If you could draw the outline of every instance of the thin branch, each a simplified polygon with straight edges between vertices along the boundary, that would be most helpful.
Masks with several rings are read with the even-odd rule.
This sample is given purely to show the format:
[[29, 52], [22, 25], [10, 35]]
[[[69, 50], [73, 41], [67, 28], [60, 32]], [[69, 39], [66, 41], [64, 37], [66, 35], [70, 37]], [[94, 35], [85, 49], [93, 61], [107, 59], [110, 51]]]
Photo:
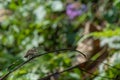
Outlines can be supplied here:
[[[72, 66], [62, 71], [53, 73], [42, 78], [38, 79], [39, 80], [47, 80], [53, 76], [58, 75], [67, 71], [69, 71], [73, 69], [77, 68], [82, 64], [78, 64], [73, 66]], [[82, 71], [85, 72], [94, 76], [98, 76], [97, 74], [92, 74], [94, 73], [89, 72], [82, 68], [78, 68]], [[104, 77], [106, 76], [101, 76], [99, 75], [99, 77], [106, 78], [111, 80], [115, 78]], [[84, 64], [84, 63], [83, 62], [83, 64]]]
[[[73, 69], [77, 68], [82, 64], [76, 64], [78, 65], [72, 66], [62, 71], [53, 73], [47, 76], [40, 79], [37, 80], [47, 80], [51, 77], [55, 75], [58, 75], [67, 71], [69, 71]], [[98, 74], [97, 74], [89, 73], [91, 72], [84, 70], [86, 69], [80, 68], [79, 67], [80, 70], [85, 72], [94, 76], [98, 76]], [[104, 64], [111, 67], [117, 69], [115, 70], [119, 70], [119, 68], [117, 68], [106, 63], [102, 63]], [[113, 78], [106, 77], [104, 76], [100, 76], [99, 74], [99, 77], [110, 79], [115, 79]], [[89, 61], [86, 61], [89, 62], [90, 61], [95, 62], [102, 62], [100, 61], [96, 60], [98, 61], [89, 60]], [[81, 63], [83, 64], [85, 63]]]
[[[71, 51], [75, 51], [81, 53], [86, 59], [86, 56], [81, 52], [77, 50], [73, 49], [63, 49], [59, 50], [51, 51], [45, 53], [36, 55], [29, 59], [17, 66], [12, 70], [10, 71], [5, 75], [1, 78], [0, 79], [1, 80], [3, 80], [7, 78], [10, 74], [23, 66], [32, 60], [36, 58], [50, 53], [63, 51], [67, 51], [67, 50]], [[81, 64], [77, 64], [79, 65], [72, 66], [62, 71], [53, 73], [43, 78], [39, 79], [40, 80], [46, 80], [51, 77], [55, 75], [61, 74], [61, 73], [72, 70], [72, 69], [76, 68]], [[92, 75], [97, 76], [99, 75], [94, 74], [89, 72], [84, 69], [80, 68], [80, 70]], [[103, 77], [105, 76], [98, 76], [101, 77], [110, 79], [114, 79], [113, 78]], [[110, 65], [106, 63], [102, 63], [109, 66], [110, 66]], [[94, 61], [93, 60], [90, 60], [86, 62], [92, 61], [93, 63]], [[116, 69], [120, 69], [115, 67], [114, 67]], [[99, 62], [101, 61], [96, 61]], [[113, 67], [112, 65], [111, 67]]]
[[[113, 66], [107, 63], [103, 63], [103, 61], [102, 63], [113, 68], [117, 70], [120, 70], [120, 68]], [[96, 61], [92, 60], [88, 60], [92, 62], [102, 62], [100, 60], [94, 60]]]
[[83, 53], [82, 52], [77, 50], [73, 48], [74, 49], [63, 49], [50, 51], [45, 53], [36, 55], [35, 57], [37, 57], [51, 53], [64, 51], [73, 51], [77, 52], [81, 54], [86, 58], [88, 57]]
[[10, 71], [1, 78], [0, 79], [1, 80], [3, 80], [7, 78], [10, 74], [23, 66], [27, 63], [34, 59], [34, 57], [31, 58], [17, 66], [12, 70]]
[[43, 78], [37, 80], [46, 80], [51, 77], [55, 75], [63, 73], [67, 71], [69, 71], [73, 69], [78, 67], [80, 65], [77, 65], [70, 67], [62, 71], [53, 73]]
[[44, 54], [40, 54], [36, 55], [29, 59], [25, 61], [19, 65], [17, 66], [6, 74], [1, 78], [0, 79], [1, 80], [5, 80], [9, 75], [23, 66], [28, 63], [32, 60], [38, 57], [51, 53], [65, 51], [75, 51], [80, 53], [86, 58], [87, 58], [85, 54], [73, 48], [71, 49], [65, 49], [55, 50], [43, 53]]
[[[111, 66], [110, 64], [104, 63], [99, 60], [94, 60], [96, 61], [92, 60], [90, 60], [86, 62], [100, 62], [108, 66], [117, 70], [120, 70], [120, 68], [114, 67], [116, 66]], [[98, 76], [101, 77], [106, 78], [108, 77], [101, 76], [98, 74], [92, 76], [94, 77]], [[110, 79], [115, 79], [113, 78], [107, 78]], [[94, 78], [89, 79], [92, 80]], [[114, 80], [119, 80], [117, 79], [116, 79]], [[106, 71], [106, 70], [105, 69], [105, 71]], [[102, 71], [102, 73], [103, 73], [103, 72]]]

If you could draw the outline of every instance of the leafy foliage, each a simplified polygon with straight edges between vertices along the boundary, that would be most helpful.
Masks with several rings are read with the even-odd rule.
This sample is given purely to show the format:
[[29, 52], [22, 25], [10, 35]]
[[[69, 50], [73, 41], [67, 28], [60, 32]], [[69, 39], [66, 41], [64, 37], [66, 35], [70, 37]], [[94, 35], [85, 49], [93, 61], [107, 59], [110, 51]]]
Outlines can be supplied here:
[[[79, 14], [71, 19], [69, 15], [66, 14], [67, 6], [66, 2], [67, 3], [72, 3], [74, 2], [68, 2], [71, 0], [61, 0], [57, 1], [53, 0], [34, 0], [36, 1], [30, 0], [6, 0], [4, 1], [0, 1], [0, 76], [4, 75], [6, 73], [11, 70], [17, 65], [26, 60], [24, 56], [27, 50], [33, 47], [41, 47], [39, 50], [39, 54], [40, 54], [46, 51], [54, 50], [64, 48], [69, 48], [74, 47], [76, 46], [78, 41], [82, 39], [83, 33], [83, 28], [87, 21], [90, 21], [98, 25], [103, 25], [101, 24], [105, 22], [107, 24], [102, 32], [94, 32], [88, 35], [101, 39], [101, 45], [103, 41], [110, 38], [114, 38], [116, 39], [114, 36], [120, 37], [120, 9], [120, 1], [118, 0], [111, 0], [99, 1], [94, 0], [86, 1], [83, 0], [76, 2], [86, 6], [87, 9], [84, 10], [82, 14]], [[57, 68], [64, 69], [72, 65], [73, 57], [76, 53], [68, 52], [63, 52], [63, 54], [53, 53], [34, 60], [20, 69], [16, 71], [11, 75], [8, 78], [8, 80], [36, 80], [44, 76], [50, 72], [54, 72]], [[82, 71], [77, 70], [79, 69], [75, 69], [70, 72], [66, 72], [62, 74], [61, 75], [60, 80], [78, 80], [82, 78]], [[119, 51], [118, 47], [120, 46], [119, 42], [119, 38], [115, 44], [119, 44], [117, 48], [115, 47], [113, 42], [117, 40], [112, 41], [108, 40], [107, 45], [109, 42], [109, 48], [111, 53], [119, 52]], [[117, 72], [117, 70], [110, 69], [108, 68], [109, 69], [105, 72], [104, 76], [113, 77], [115, 76], [114, 72]], [[119, 67], [120, 62], [118, 61], [119, 63], [116, 64], [115, 67]], [[97, 80], [102, 80], [102, 78], [101, 78]], [[113, 43], [111, 48], [111, 43]], [[3, 9], [4, 15], [2, 12]], [[36, 77], [31, 77], [34, 76]]]

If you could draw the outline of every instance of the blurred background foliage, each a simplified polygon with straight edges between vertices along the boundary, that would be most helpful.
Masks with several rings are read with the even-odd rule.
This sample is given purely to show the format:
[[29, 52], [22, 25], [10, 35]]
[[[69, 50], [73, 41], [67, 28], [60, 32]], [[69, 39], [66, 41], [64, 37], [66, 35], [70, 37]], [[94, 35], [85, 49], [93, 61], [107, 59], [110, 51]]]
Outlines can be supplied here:
[[[39, 49], [39, 53], [44, 53], [42, 52], [49, 51], [59, 49], [67, 48], [76, 47], [78, 42], [82, 39], [83, 41], [84, 37], [83, 33], [84, 31], [84, 27], [86, 23], [88, 21], [95, 24], [101, 26], [99, 27], [104, 29], [103, 30], [99, 32], [93, 32], [89, 34], [86, 35], [88, 36], [92, 36], [96, 39], [100, 39], [101, 43], [101, 46], [108, 44], [109, 48], [109, 52], [111, 53], [109, 57], [110, 65], [112, 65], [120, 68], [120, 13], [120, 0], [66, 0], [0, 0], [0, 76], [4, 75], [7, 72], [12, 69], [17, 65], [26, 60], [24, 56], [27, 50], [33, 47], [42, 47]], [[20, 69], [16, 71], [11, 75], [9, 76], [7, 80], [36, 80], [39, 78], [43, 77], [49, 73], [49, 72], [53, 72], [58, 69], [62, 70], [71, 66], [72, 65], [71, 61], [74, 60], [73, 56], [75, 56], [75, 52], [71, 52], [70, 51], [66, 52], [62, 52], [62, 54], [53, 53], [53, 54], [46, 55], [40, 58], [38, 58], [32, 61], [28, 64], [24, 66]], [[66, 72], [62, 74], [61, 75], [60, 80], [80, 80], [82, 76], [83, 72], [77, 69], [75, 69], [70, 72]], [[115, 73], [120, 74], [115, 68], [111, 69], [108, 67], [107, 71], [104, 70], [100, 67], [99, 71], [94, 72], [102, 76], [113, 77], [117, 74]], [[68, 4], [69, 6], [75, 2], [80, 3], [80, 5], [83, 5], [83, 10], [82, 9], [80, 14], [78, 11], [78, 14], [74, 15], [69, 14], [69, 12], [67, 13], [69, 10]], [[103, 80], [102, 77], [96, 76], [92, 78], [95, 80]], [[7, 70], [8, 66], [10, 66], [10, 65], [14, 63], [14, 64], [11, 68]], [[105, 64], [101, 64], [100, 66], [104, 65]], [[110, 80], [106, 78], [105, 80]], [[86, 8], [84, 8], [85, 5]]]

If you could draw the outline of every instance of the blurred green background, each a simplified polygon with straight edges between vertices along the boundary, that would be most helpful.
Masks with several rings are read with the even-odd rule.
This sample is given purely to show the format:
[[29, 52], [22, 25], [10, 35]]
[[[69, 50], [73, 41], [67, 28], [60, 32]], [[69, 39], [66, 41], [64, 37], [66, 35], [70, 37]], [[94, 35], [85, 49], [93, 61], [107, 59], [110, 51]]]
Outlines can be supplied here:
[[[33, 47], [41, 47], [39, 53], [39, 54], [45, 52], [53, 50], [66, 48], [77, 47], [79, 41], [84, 40], [84, 36], [91, 36], [95, 38], [93, 39], [99, 39], [101, 43], [101, 46], [105, 44], [108, 44], [109, 48], [109, 53], [110, 53], [107, 59], [110, 64], [111, 65], [120, 68], [120, 0], [66, 0], [0, 0], [0, 76], [2, 76], [19, 64], [27, 59], [24, 58], [26, 51]], [[37, 80], [47, 75], [47, 73], [52, 72], [57, 69], [59, 68], [63, 70], [64, 69], [69, 67], [72, 65], [71, 61], [73, 60], [72, 56], [75, 56], [75, 52], [72, 52], [68, 51], [66, 52], [62, 52], [65, 54], [59, 54], [55, 53], [43, 56], [32, 61], [18, 70], [12, 73], [7, 79], [8, 80]], [[100, 69], [94, 72], [94, 73], [99, 74], [92, 79], [95, 80], [109, 80], [109, 78], [104, 79], [103, 77], [98, 77], [100, 76], [115, 77], [117, 73], [118, 74], [120, 75], [120, 71], [119, 73], [118, 70], [107, 67], [107, 71], [103, 70], [100, 66]], [[82, 80], [83, 71], [81, 71], [78, 69], [74, 69], [73, 71], [63, 73], [60, 77], [59, 75], [59, 80]], [[102, 28], [102, 31], [96, 31], [92, 32], [86, 35], [82, 34], [84, 33], [85, 26], [87, 22], [90, 22], [95, 24]], [[77, 15], [72, 18], [71, 17], [74, 13], [75, 12], [80, 10], [79, 7], [84, 4], [86, 8], [83, 8], [82, 13]], [[70, 10], [69, 9], [68, 6], [74, 4], [74, 2], [77, 9], [73, 10], [73, 13], [69, 14], [66, 12]], [[15, 63], [12, 67], [8, 69], [8, 65], [9, 66], [14, 63]], [[80, 6], [76, 6], [78, 2]], [[89, 76], [88, 78], [85, 80], [89, 80]]]

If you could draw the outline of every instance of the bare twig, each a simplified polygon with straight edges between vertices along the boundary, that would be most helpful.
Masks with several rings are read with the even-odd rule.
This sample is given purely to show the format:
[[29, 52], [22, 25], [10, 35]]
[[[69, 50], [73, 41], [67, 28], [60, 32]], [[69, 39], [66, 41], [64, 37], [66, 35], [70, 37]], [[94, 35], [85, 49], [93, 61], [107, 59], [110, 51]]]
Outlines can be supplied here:
[[[19, 65], [15, 67], [13, 70], [9, 71], [6, 75], [3, 76], [2, 78], [0, 78], [0, 80], [5, 80], [13, 72], [20, 68], [32, 60], [38, 57], [43, 56], [43, 55], [49, 54], [49, 53], [53, 53], [53, 52], [60, 52], [60, 51], [75, 51], [81, 53], [86, 58], [86, 55], [85, 55], [81, 52], [79, 51], [74, 49], [61, 49], [61, 50], [54, 50], [54, 51], [50, 51], [42, 54], [38, 54], [38, 55], [36, 55], [25, 61]], [[59, 72], [58, 71], [47, 76], [37, 80], [47, 80], [50, 79], [50, 77], [55, 76], [55, 75], [60, 75], [62, 73], [67, 71], [69, 71], [76, 68], [78, 68], [80, 65], [84, 64], [83, 62], [82, 64], [79, 64], [72, 66], [62, 71], [59, 71]], [[94, 76], [98, 76], [97, 74], [94, 74], [82, 68], [79, 68], [81, 71], [85, 72]], [[115, 79], [115, 78], [109, 78], [104, 76], [99, 76], [99, 77], [106, 78], [111, 80], [111, 79]], [[95, 62], [92, 60], [87, 61], [87, 62]], [[110, 66], [109, 64], [106, 63], [103, 63], [103, 64]], [[115, 68], [115, 69], [120, 69], [112, 66], [111, 67]], [[102, 62], [98, 60], [95, 61], [96, 62], [97, 61], [97, 62]], [[86, 62], [85, 62], [86, 63]]]
[[53, 73], [47, 76], [37, 80], [46, 80], [51, 77], [55, 75], [60, 74], [64, 72], [69, 71], [73, 69], [78, 67], [80, 65], [74, 65], [76, 66], [72, 66], [62, 71]]
[[[104, 64], [117, 70], [120, 70], [120, 68], [113, 66], [107, 63], [102, 62]], [[92, 60], [88, 60], [91, 62], [101, 62], [100, 60], [94, 60], [96, 61]]]
[[[39, 80], [49, 80], [50, 78], [51, 77], [55, 75], [60, 75], [60, 74], [65, 72], [68, 71], [72, 70], [73, 69], [77, 68], [81, 65], [84, 64], [83, 62], [82, 64], [78, 64], [70, 67], [62, 71], [53, 73], [42, 78], [38, 79]], [[80, 68], [79, 67], [80, 70], [94, 76], [98, 76], [97, 74], [94, 74], [90, 72], [85, 70], [86, 69]], [[115, 78], [104, 77], [106, 76], [101, 76], [99, 75], [99, 77], [106, 78], [110, 80], [114, 79]], [[88, 60], [87, 62], [89, 62]], [[108, 64], [107, 63], [107, 65], [108, 65]]]
[[4, 80], [13, 72], [17, 70], [23, 66], [28, 63], [32, 60], [38, 57], [51, 53], [65, 51], [75, 51], [81, 53], [86, 59], [86, 55], [83, 53], [73, 48], [71, 49], [63, 49], [51, 51], [44, 53], [36, 55], [25, 61], [20, 64], [13, 69], [11, 70], [1, 78], [0, 79], [0, 80]]

